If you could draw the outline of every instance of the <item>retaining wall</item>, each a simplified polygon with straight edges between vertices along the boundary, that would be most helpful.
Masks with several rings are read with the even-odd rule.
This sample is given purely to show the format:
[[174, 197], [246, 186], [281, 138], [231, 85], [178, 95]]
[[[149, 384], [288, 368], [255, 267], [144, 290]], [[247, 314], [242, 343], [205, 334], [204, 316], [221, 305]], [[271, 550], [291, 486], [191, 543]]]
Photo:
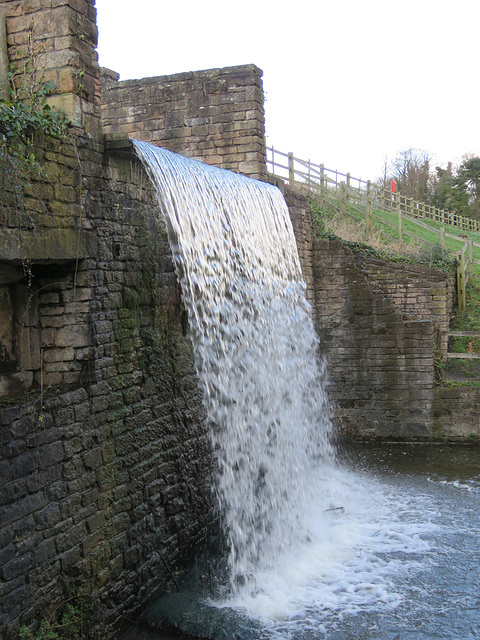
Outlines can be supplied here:
[[454, 286], [453, 277], [431, 269], [376, 260], [354, 252], [340, 241], [317, 239], [314, 245], [315, 314], [322, 352], [327, 359], [330, 379], [329, 392], [336, 406], [336, 421], [338, 432], [348, 438], [354, 437], [402, 440], [444, 440], [463, 441], [480, 436], [480, 389], [448, 389], [436, 386], [434, 361], [440, 347], [439, 336], [448, 326], [453, 304]]

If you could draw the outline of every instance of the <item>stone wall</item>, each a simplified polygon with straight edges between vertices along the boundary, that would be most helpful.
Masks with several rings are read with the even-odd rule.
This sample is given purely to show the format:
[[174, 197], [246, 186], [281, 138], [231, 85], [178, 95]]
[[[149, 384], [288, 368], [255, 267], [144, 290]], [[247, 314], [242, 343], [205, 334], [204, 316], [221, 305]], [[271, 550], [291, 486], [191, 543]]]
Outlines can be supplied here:
[[399, 310], [406, 315], [410, 314], [417, 320], [433, 321], [437, 338], [437, 346], [441, 355], [445, 355], [447, 351], [447, 337], [445, 333], [449, 329], [450, 319], [454, 301], [454, 286], [452, 278], [446, 279], [443, 273], [434, 269], [426, 269], [422, 266], [408, 265], [392, 262], [387, 264], [382, 260], [371, 259], [364, 262], [362, 267], [367, 277], [380, 295], [384, 295]]
[[[30, 304], [31, 330], [37, 337], [35, 373], [30, 394], [21, 393], [0, 410], [0, 637], [14, 637], [20, 625], [45, 616], [80, 588], [94, 599], [94, 608], [102, 613], [103, 622], [120, 625], [122, 620], [134, 617], [150, 596], [170, 585], [170, 572], [183, 569], [203, 547], [215, 524], [211, 490], [211, 452], [201, 395], [195, 373], [192, 348], [164, 225], [150, 182], [132, 154], [103, 153], [93, 142], [83, 139], [67, 152], [62, 142], [50, 149], [52, 161], [78, 154], [80, 165], [73, 169], [80, 212], [80, 231], [92, 233], [97, 243], [84, 247], [85, 255], [72, 262], [65, 246], [63, 260], [42, 259], [32, 267], [35, 304]], [[28, 277], [17, 272], [18, 260], [2, 258], [5, 272], [12, 266], [16, 279], [5, 286], [17, 304], [15, 313], [21, 314], [29, 298], [14, 293], [29, 288]], [[35, 226], [41, 236], [47, 222], [39, 216]], [[43, 201], [49, 207], [55, 204], [55, 190]]]
[[[51, 139], [34, 149], [45, 178], [24, 186], [24, 198], [18, 198], [18, 190], [14, 189], [16, 176], [5, 173], [0, 210], [1, 239], [0, 244], [0, 295], [6, 303], [0, 312], [3, 324], [8, 330], [0, 331], [0, 399], [21, 392], [35, 384], [71, 384], [80, 380], [89, 357], [90, 336], [86, 319], [92, 292], [82, 273], [82, 260], [96, 252], [96, 238], [92, 231], [81, 224], [82, 214], [80, 203], [80, 165], [75, 148], [70, 144]], [[9, 199], [9, 186], [14, 196]]]
[[434, 362], [441, 332], [447, 328], [453, 304], [454, 278], [434, 270], [376, 260], [352, 251], [340, 241], [317, 239], [314, 246], [315, 311], [322, 352], [327, 359], [330, 378], [330, 394], [336, 406], [336, 423], [340, 434], [351, 437], [409, 440], [425, 440], [446, 439], [461, 441], [472, 435], [480, 436], [478, 413], [480, 390], [444, 389], [436, 386]]
[[433, 416], [432, 417], [431, 428], [435, 437], [455, 441], [462, 441], [473, 444], [480, 442], [480, 388], [470, 387], [461, 387], [455, 388], [439, 386], [434, 392]]
[[130, 137], [164, 147], [192, 158], [252, 177], [261, 179], [266, 177], [266, 152], [262, 80], [262, 72], [254, 65], [241, 66], [184, 73], [174, 75], [119, 82], [114, 81], [111, 72], [104, 69], [102, 107], [104, 131], [108, 133], [119, 131], [127, 132]]
[[[96, 52], [97, 36], [95, 0], [0, 0], [0, 13], [5, 16], [9, 60], [15, 70], [15, 82], [18, 92], [22, 95], [31, 89], [33, 80], [39, 86], [45, 82], [52, 82], [54, 86], [52, 94], [48, 99], [51, 105], [55, 105], [68, 114], [74, 124], [84, 127], [90, 134], [99, 135], [100, 78]], [[35, 76], [25, 73], [25, 69], [34, 69]]]
[[287, 187], [283, 180], [268, 175], [268, 182], [276, 186], [281, 190], [288, 208], [297, 247], [302, 273], [306, 286], [306, 296], [309, 303], [314, 307], [315, 294], [314, 289], [313, 266], [313, 235], [312, 220], [308, 200], [306, 196], [297, 190]]

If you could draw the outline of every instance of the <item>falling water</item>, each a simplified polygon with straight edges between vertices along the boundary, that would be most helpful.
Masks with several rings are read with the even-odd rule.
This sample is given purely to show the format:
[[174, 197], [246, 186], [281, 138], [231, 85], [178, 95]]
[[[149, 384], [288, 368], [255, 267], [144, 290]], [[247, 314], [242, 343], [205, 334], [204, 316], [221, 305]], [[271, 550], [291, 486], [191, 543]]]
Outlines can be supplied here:
[[[261, 639], [339, 640], [348, 637], [388, 640], [403, 637], [417, 640], [479, 638], [480, 620], [475, 595], [479, 589], [477, 556], [480, 522], [478, 461], [460, 483], [424, 466], [426, 456], [417, 450], [419, 464], [402, 473], [396, 472], [392, 460], [372, 472], [362, 468], [350, 469], [335, 461], [325, 384], [325, 367], [319, 355], [288, 212], [280, 192], [271, 186], [202, 164], [138, 141], [134, 144], [156, 188], [160, 207], [164, 214], [194, 342], [196, 362], [211, 424], [211, 436], [218, 463], [217, 493], [230, 548], [228, 559], [232, 584], [227, 605], [239, 608], [263, 623]], [[207, 637], [245, 638], [244, 633], [225, 632], [222, 617], [219, 634]], [[184, 611], [177, 618], [184, 622], [189, 617]], [[407, 460], [413, 452], [398, 451]], [[374, 454], [374, 467], [382, 458]]]
[[169, 236], [193, 335], [197, 367], [205, 394], [213, 442], [218, 461], [218, 494], [230, 547], [229, 561], [233, 588], [252, 579], [258, 569], [272, 566], [280, 551], [308, 533], [303, 522], [315, 490], [311, 482], [312, 470], [322, 461], [333, 459], [333, 450], [329, 443], [330, 427], [326, 395], [323, 387], [324, 369], [318, 357], [318, 348], [288, 210], [280, 192], [276, 187], [203, 164], [141, 142], [135, 142], [136, 147], [157, 190], [160, 206], [166, 217]]

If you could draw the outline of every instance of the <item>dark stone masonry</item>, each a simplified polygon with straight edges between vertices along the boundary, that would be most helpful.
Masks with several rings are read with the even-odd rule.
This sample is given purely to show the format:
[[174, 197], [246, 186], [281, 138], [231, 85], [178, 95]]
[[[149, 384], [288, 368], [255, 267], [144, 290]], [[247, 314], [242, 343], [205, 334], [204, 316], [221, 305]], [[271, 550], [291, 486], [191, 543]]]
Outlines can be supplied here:
[[[38, 342], [31, 396], [0, 409], [1, 549], [0, 619], [3, 631], [15, 630], [82, 588], [95, 597], [106, 624], [115, 623], [134, 612], [160, 588], [172, 582], [166, 566], [176, 571], [185, 567], [202, 548], [214, 528], [211, 482], [211, 454], [201, 395], [194, 368], [192, 348], [166, 234], [151, 185], [135, 157], [99, 153], [88, 143], [78, 148], [82, 166], [84, 227], [95, 235], [94, 253], [73, 263], [49, 261], [33, 266], [32, 332]], [[9, 285], [10, 291], [22, 290], [29, 285], [21, 280]], [[27, 297], [14, 296], [23, 303]]]
[[[253, 65], [120, 82], [115, 73], [97, 67], [94, 0], [0, 0], [0, 14], [5, 15], [8, 57], [15, 66], [36, 59], [34, 81], [51, 80], [55, 88], [48, 101], [64, 110], [73, 124], [68, 139], [37, 139], [36, 152], [46, 171], [25, 188], [25, 217], [5, 199], [0, 205], [0, 640], [16, 638], [21, 624], [34, 625], [81, 589], [113, 634], [137, 618], [149, 600], [173, 587], [172, 575], [191, 565], [217, 531], [217, 514], [211, 489], [213, 457], [185, 312], [162, 217], [151, 184], [133, 152], [129, 135], [252, 177], [267, 179], [261, 71]], [[309, 299], [328, 366], [339, 434], [352, 437], [466, 441], [471, 434], [479, 436], [480, 390], [436, 388], [433, 357], [445, 347], [441, 332], [448, 328], [453, 301], [452, 279], [438, 272], [389, 264], [356, 255], [337, 241], [314, 239], [307, 198], [280, 184], [290, 211]]]

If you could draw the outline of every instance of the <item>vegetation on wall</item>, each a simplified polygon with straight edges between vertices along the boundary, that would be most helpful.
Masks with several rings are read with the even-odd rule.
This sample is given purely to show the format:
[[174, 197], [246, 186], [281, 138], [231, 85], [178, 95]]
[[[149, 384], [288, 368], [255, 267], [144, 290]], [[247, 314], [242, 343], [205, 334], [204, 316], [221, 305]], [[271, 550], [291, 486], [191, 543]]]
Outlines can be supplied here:
[[84, 596], [80, 594], [69, 599], [54, 609], [50, 616], [43, 619], [35, 631], [24, 625], [19, 629], [19, 640], [100, 640], [107, 636], [107, 630], [103, 627], [98, 612], [93, 611], [93, 606], [87, 602]]
[[33, 42], [30, 42], [31, 54], [20, 71], [12, 68], [9, 73], [9, 100], [0, 100], [0, 171], [2, 178], [0, 185], [0, 199], [2, 207], [0, 222], [16, 227], [20, 231], [25, 227], [35, 227], [28, 213], [26, 194], [33, 181], [39, 178], [46, 177], [38, 150], [45, 138], [64, 138], [68, 133], [69, 124], [64, 114], [47, 103], [47, 97], [55, 88], [53, 81], [44, 82], [42, 72], [38, 67], [38, 55], [33, 55]]
[[12, 102], [0, 101], [0, 169], [4, 178], [1, 185], [3, 202], [8, 202], [16, 208], [25, 211], [25, 199], [24, 195], [25, 187], [33, 177], [42, 173], [42, 168], [35, 149], [35, 144], [39, 136], [64, 137], [68, 131], [68, 123], [64, 115], [59, 111], [47, 105], [46, 98], [53, 88], [53, 82], [46, 82], [34, 90], [30, 95], [18, 100], [12, 90]]
[[332, 238], [340, 240], [354, 252], [374, 258], [398, 263], [422, 265], [428, 268], [434, 268], [448, 273], [453, 271], [455, 264], [451, 253], [442, 248], [439, 244], [418, 246], [411, 243], [405, 243], [386, 238], [381, 232], [368, 233], [365, 222], [357, 219], [347, 210], [343, 217], [335, 206], [310, 193], [309, 200], [313, 222], [314, 234], [318, 237]]

